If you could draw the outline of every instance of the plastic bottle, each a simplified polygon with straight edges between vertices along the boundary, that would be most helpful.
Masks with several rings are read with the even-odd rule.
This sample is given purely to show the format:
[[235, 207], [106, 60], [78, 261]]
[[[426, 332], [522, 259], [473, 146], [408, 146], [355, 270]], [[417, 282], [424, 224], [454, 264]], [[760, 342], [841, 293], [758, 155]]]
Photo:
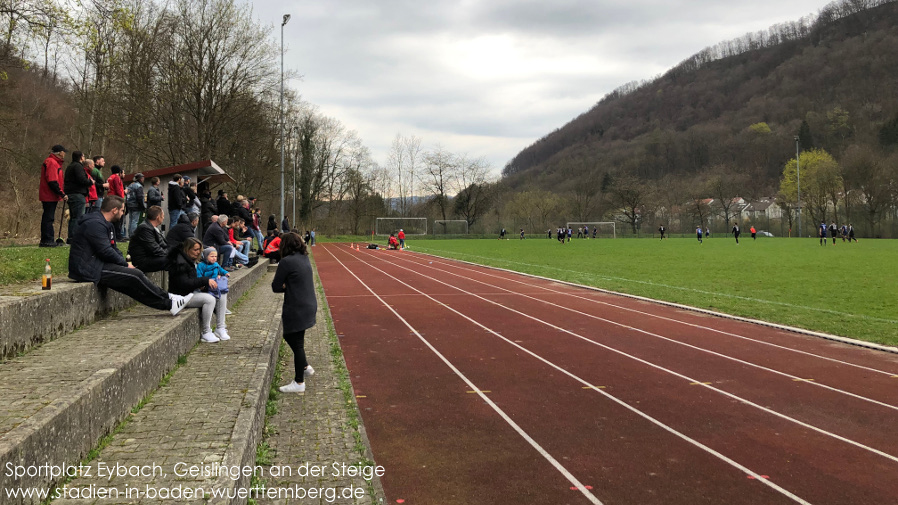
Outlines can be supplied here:
[[42, 290], [50, 290], [52, 286], [52, 276], [50, 263], [50, 259], [47, 257], [42, 278]]

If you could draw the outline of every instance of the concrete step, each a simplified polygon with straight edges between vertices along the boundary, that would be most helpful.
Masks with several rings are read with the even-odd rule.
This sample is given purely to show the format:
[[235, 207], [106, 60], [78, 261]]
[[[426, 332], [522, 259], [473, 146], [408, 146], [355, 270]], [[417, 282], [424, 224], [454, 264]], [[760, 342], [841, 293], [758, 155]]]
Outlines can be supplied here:
[[[197, 345], [165, 385], [157, 390], [142, 409], [130, 416], [129, 420], [89, 466], [91, 475], [74, 478], [64, 489], [64, 498], [54, 501], [56, 505], [99, 503], [246, 503], [246, 496], [231, 498], [215, 495], [233, 493], [250, 487], [250, 475], [219, 474], [221, 468], [241, 469], [254, 467], [257, 446], [261, 437], [270, 385], [280, 344], [282, 295], [271, 293], [270, 284], [273, 274], [268, 272], [228, 319], [228, 329], [232, 339], [226, 342]], [[111, 478], [101, 475], [101, 468], [146, 468], [146, 475], [118, 475]], [[178, 475], [192, 468], [214, 475]], [[101, 499], [98, 489], [110, 494], [108, 499]], [[166, 493], [181, 492], [178, 498]]]
[[[42, 291], [38, 282], [32, 287], [20, 288], [14, 293], [7, 293], [0, 296], [0, 359], [21, 355], [37, 345], [54, 340], [113, 313], [134, 305], [133, 299], [111, 290], [101, 289], [90, 283], [77, 283], [67, 278], [56, 277], [52, 285], [52, 290]], [[163, 274], [158, 272], [147, 275], [157, 285], [163, 286]]]
[[[18, 478], [8, 475], [10, 466], [34, 470], [43, 465], [76, 465], [151, 391], [158, 387], [160, 379], [176, 365], [178, 359], [196, 345], [199, 337], [198, 310], [186, 309], [178, 317], [139, 305], [34, 349], [23, 356], [9, 360], [0, 365], [0, 468], [4, 469], [0, 474], [0, 503], [41, 503], [41, 499], [12, 498], [7, 496], [7, 489], [46, 489], [62, 480], [45, 472]], [[233, 303], [267, 271], [266, 266], [259, 266], [232, 273], [229, 303]], [[75, 305], [91, 307], [84, 300], [72, 300]]]

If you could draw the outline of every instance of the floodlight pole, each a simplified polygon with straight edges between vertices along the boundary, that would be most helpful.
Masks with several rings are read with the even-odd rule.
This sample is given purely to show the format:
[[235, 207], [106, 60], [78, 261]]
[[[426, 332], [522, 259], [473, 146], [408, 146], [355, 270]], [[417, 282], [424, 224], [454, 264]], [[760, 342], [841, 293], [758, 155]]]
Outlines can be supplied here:
[[798, 235], [800, 239], [802, 236], [802, 220], [800, 190], [800, 152], [799, 136], [794, 137], [796, 144], [796, 163], [797, 185], [798, 211]]
[[296, 219], [296, 174], [297, 164], [298, 138], [298, 134], [299, 130], [298, 126], [294, 126], [292, 130], [294, 138], [295, 146], [294, 144], [293, 163], [293, 191], [292, 189], [293, 197], [293, 211], [292, 216], [293, 220], [292, 222], [295, 227]]
[[284, 27], [290, 19], [290, 14], [284, 14], [281, 26], [281, 78], [280, 101], [280, 133], [281, 155], [280, 169], [281, 173], [281, 191], [280, 214], [282, 220], [285, 216], [285, 191], [284, 174], [285, 156], [284, 133], [285, 124], [284, 105], [284, 42], [283, 44]]

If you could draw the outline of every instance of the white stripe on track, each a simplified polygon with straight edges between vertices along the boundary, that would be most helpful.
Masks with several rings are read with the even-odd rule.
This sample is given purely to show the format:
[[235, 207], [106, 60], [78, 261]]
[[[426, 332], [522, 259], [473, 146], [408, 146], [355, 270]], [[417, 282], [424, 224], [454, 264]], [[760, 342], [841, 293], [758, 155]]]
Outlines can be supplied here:
[[[763, 477], [758, 473], [748, 468], [698, 441], [680, 432], [630, 405], [587, 381], [540, 356], [470, 317], [447, 305], [437, 300], [420, 290], [411, 286], [400, 279], [361, 259], [359, 261], [393, 279], [397, 282], [419, 293], [430, 300], [465, 319], [493, 335], [526, 353], [574, 380], [598, 393], [622, 407], [645, 419], [655, 425], [696, 447], [710, 454], [724, 462], [752, 477], [757, 481], [771, 488], [798, 503], [806, 505], [812, 504], [778, 485]], [[397, 313], [393, 308], [387, 305], [392, 312]], [[356, 275], [350, 271], [352, 275], [358, 279]], [[338, 261], [335, 255], [328, 251]]]
[[[880, 374], [891, 376], [898, 374], [898, 372], [890, 372], [829, 357], [745, 336], [711, 327], [688, 322], [619, 305], [605, 301], [586, 297], [522, 281], [485, 272], [481, 272], [483, 275], [517, 283], [530, 287], [535, 287], [548, 291], [584, 300], [659, 319], [677, 323], [696, 328], [706, 330], [720, 334], [785, 350], [848, 366], [865, 370]], [[435, 260], [440, 264], [460, 269], [466, 269], [462, 266], [444, 261]], [[514, 275], [528, 275], [512, 271], [506, 271]], [[551, 283], [552, 279], [538, 277]], [[497, 268], [481, 265], [486, 269]], [[423, 262], [418, 264], [423, 266]]]
[[[725, 293], [707, 291], [698, 289], [619, 277], [598, 275], [586, 275], [591, 278], [620, 281], [666, 288], [676, 290], [692, 292], [707, 295], [725, 297], [741, 300], [820, 312], [845, 317], [866, 319], [884, 322], [898, 323], [898, 320], [867, 315], [849, 313], [770, 300], [761, 299]], [[583, 276], [583, 273], [546, 265], [537, 265], [509, 260], [491, 258], [465, 253], [452, 253], [492, 261], [496, 261], [532, 267], [549, 269]], [[424, 247], [416, 247], [424, 251], [446, 252], [437, 249], [431, 249]]]
[[[687, 343], [645, 330], [640, 329], [568, 307], [481, 281], [477, 279], [458, 274], [420, 263], [408, 260], [398, 260], [405, 261], [426, 268], [434, 269], [440, 272], [494, 288], [503, 290], [513, 295], [529, 299], [551, 306], [600, 321], [625, 328], [635, 330], [646, 335], [680, 345], [742, 364], [795, 380], [806, 378], [797, 376], [781, 371]], [[806, 384], [822, 388], [867, 402], [898, 411], [897, 406], [814, 381]], [[633, 309], [629, 309], [612, 304], [572, 294], [568, 296], [594, 302], [646, 315], [652, 314]], [[714, 329], [690, 323], [681, 322], [685, 325], [710, 330]], [[859, 366], [861, 368], [879, 372], [890, 376], [895, 374]], [[568, 293], [554, 290], [550, 288], [543, 288], [549, 291], [567, 296]], [[676, 322], [680, 321], [662, 316], [656, 316], [660, 319]], [[530, 286], [534, 285], [503, 278], [505, 280], [510, 280]], [[398, 263], [382, 260], [400, 267]], [[739, 336], [717, 330], [728, 335]], [[745, 337], [740, 337], [753, 341], [755, 340]]]
[[[708, 384], [704, 384], [699, 380], [666, 368], [625, 352], [589, 339], [572, 331], [565, 329], [531, 315], [506, 306], [424, 274], [391, 262], [381, 260], [386, 263], [455, 289], [524, 317], [543, 324], [552, 328], [631, 359], [680, 378], [733, 399], [737, 401], [826, 436], [839, 440], [848, 444], [881, 456], [894, 462], [898, 463], [898, 457], [860, 443], [765, 407], [751, 401]], [[642, 333], [649, 333], [643, 330], [620, 323], [611, 323], [615, 325]]]
[[391, 306], [343, 263], [332, 251], [325, 249], [335, 260], [385, 306], [460, 378], [472, 390], [495, 411], [523, 438], [542, 456], [553, 466], [591, 502], [596, 505], [603, 505], [601, 501], [562, 465], [520, 427], [508, 415], [483, 393], [481, 389], [472, 382], [428, 341]]

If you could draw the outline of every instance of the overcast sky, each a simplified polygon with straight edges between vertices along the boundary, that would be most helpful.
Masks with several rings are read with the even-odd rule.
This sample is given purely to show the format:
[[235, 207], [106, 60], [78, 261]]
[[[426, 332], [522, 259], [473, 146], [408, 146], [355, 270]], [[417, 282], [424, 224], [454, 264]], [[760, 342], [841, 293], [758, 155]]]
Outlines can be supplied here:
[[627, 82], [652, 78], [707, 46], [815, 13], [829, 2], [816, 0], [734, 2], [705, 0], [422, 0], [255, 0], [252, 4], [255, 18], [272, 28], [272, 38], [279, 41], [282, 14], [293, 16], [284, 29], [285, 67], [303, 77], [286, 83], [325, 113], [358, 132], [378, 163], [385, 163], [389, 147], [396, 134], [420, 136], [425, 149], [440, 144], [450, 151], [488, 159], [497, 175], [506, 162], [531, 143], [589, 109], [604, 95]]

